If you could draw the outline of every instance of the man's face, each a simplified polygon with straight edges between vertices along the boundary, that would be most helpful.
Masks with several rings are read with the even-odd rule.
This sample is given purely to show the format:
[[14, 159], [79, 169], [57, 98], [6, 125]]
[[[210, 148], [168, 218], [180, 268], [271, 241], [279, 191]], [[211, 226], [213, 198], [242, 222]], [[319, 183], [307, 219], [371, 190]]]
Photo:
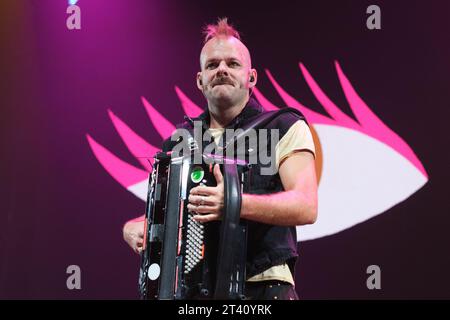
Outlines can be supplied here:
[[[256, 82], [256, 71], [251, 68], [250, 56], [247, 48], [237, 39], [233, 37], [221, 37], [215, 38], [208, 41], [203, 48], [200, 56], [201, 70], [197, 75], [197, 84], [199, 88], [203, 93], [208, 101], [216, 105], [235, 105], [245, 100], [248, 96], [249, 88], [254, 86]], [[252, 76], [254, 81], [249, 81]]]

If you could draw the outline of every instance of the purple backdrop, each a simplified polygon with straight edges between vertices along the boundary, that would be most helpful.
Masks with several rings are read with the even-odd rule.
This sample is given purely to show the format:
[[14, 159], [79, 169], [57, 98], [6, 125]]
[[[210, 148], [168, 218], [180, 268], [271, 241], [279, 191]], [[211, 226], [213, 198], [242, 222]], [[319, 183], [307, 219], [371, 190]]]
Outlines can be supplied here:
[[[338, 84], [334, 69], [334, 60], [340, 61], [356, 88], [380, 118], [406, 140], [419, 156], [431, 180], [413, 196], [382, 215], [335, 235], [303, 243], [297, 273], [297, 288], [302, 298], [450, 298], [450, 261], [447, 250], [449, 239], [448, 168], [449, 160], [447, 124], [450, 80], [448, 2], [376, 1], [382, 11], [382, 30], [371, 31], [366, 28], [366, 9], [372, 1], [306, 2], [242, 2], [121, 0], [80, 0], [82, 30], [66, 29], [66, 0], [17, 1], [11, 0], [0, 3], [1, 57], [1, 112], [2, 170], [0, 226], [0, 298], [57, 299], [137, 298], [138, 259], [122, 240], [121, 227], [125, 221], [142, 213], [145, 204], [116, 183], [95, 158], [86, 139], [87, 132], [122, 159], [138, 166], [116, 133], [106, 111], [110, 109], [153, 145], [162, 143], [151, 127], [139, 97], [144, 96], [173, 124], [182, 121], [181, 107], [173, 87], [178, 86], [198, 105], [204, 106], [204, 102], [194, 83], [201, 46], [200, 27], [225, 15], [241, 30], [260, 76], [258, 88], [277, 105], [284, 105], [262, 70], [268, 68], [290, 93], [317, 112], [324, 112], [301, 77], [298, 67], [300, 60], [313, 70], [323, 89], [347, 114], [352, 115]], [[382, 290], [368, 290], [366, 286], [366, 267], [372, 263], [382, 266]], [[81, 266], [82, 290], [67, 290], [66, 267], [73, 264]]]

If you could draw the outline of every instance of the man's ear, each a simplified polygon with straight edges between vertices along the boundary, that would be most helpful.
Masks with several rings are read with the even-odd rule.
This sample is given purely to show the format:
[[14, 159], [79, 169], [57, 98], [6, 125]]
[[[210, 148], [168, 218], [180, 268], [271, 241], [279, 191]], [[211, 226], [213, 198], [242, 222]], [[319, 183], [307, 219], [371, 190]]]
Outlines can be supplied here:
[[197, 75], [196, 80], [198, 89], [203, 92], [203, 84], [201, 78], [201, 72], [198, 72]]
[[257, 73], [256, 69], [250, 69], [249, 76], [249, 88], [252, 88], [256, 85], [257, 81]]

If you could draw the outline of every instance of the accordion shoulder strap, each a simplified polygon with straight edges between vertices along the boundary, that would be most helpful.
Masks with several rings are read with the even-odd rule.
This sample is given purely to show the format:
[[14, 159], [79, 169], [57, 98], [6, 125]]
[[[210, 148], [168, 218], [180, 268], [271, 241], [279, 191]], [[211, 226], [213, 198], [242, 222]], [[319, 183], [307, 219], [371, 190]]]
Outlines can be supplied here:
[[266, 125], [279, 116], [284, 113], [290, 112], [297, 115], [301, 119], [305, 120], [305, 119], [302, 113], [296, 109], [288, 107], [275, 111], [265, 112], [258, 116], [253, 121], [241, 127], [242, 131], [239, 134], [235, 135], [228, 141], [226, 143], [224, 147], [224, 151], [230, 145], [234, 144], [247, 135], [250, 130], [257, 129]]

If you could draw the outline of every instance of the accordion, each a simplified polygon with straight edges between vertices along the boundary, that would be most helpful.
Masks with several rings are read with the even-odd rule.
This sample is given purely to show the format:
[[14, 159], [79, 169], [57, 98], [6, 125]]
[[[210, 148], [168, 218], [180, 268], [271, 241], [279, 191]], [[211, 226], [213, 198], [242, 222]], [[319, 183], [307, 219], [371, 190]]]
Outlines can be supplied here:
[[[192, 154], [176, 157], [160, 152], [154, 158], [153, 170], [150, 175], [145, 218], [144, 247], [142, 252], [139, 279], [139, 291], [141, 299], [175, 300], [190, 299], [244, 299], [247, 227], [245, 221], [240, 221], [241, 194], [247, 190], [250, 166], [243, 161], [201, 154], [201, 164], [194, 163]], [[224, 207], [221, 221], [202, 223], [192, 220], [193, 214], [187, 210], [188, 198], [191, 189], [199, 185], [216, 186], [213, 170], [214, 163], [219, 163], [224, 177]]]
[[[139, 290], [141, 299], [245, 299], [244, 288], [246, 277], [247, 234], [248, 230], [245, 220], [240, 221], [241, 194], [250, 190], [250, 165], [244, 160], [201, 154], [198, 150], [198, 142], [189, 134], [186, 141], [190, 151], [183, 155], [175, 157], [168, 153], [159, 153], [155, 156], [153, 169], [150, 176], [146, 209], [144, 240], [139, 278]], [[224, 177], [224, 204], [222, 220], [202, 224], [195, 221], [187, 210], [188, 198], [191, 189], [197, 185], [216, 186], [215, 179], [212, 171], [213, 163], [219, 163]], [[280, 110], [262, 113], [241, 127], [242, 131], [234, 136], [224, 144], [223, 150], [238, 145], [251, 130], [263, 127], [283, 113], [292, 113], [304, 120], [303, 116], [297, 109], [284, 108]], [[199, 155], [202, 161], [192, 161]]]

